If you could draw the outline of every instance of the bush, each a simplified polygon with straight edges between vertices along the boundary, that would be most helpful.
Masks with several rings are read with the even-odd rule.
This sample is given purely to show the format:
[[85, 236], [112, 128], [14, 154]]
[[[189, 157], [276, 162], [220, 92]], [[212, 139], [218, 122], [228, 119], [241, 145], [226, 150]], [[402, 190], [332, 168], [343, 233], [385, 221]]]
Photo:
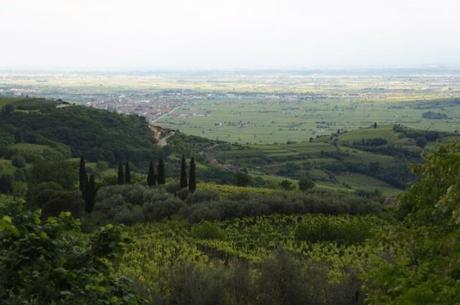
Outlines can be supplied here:
[[78, 191], [65, 191], [45, 190], [40, 196], [46, 200], [39, 205], [42, 210], [42, 216], [46, 218], [52, 216], [59, 216], [61, 212], [70, 212], [72, 216], [78, 218], [82, 215], [84, 207], [84, 202], [81, 197], [81, 193]]
[[283, 190], [289, 190], [287, 191], [295, 189], [295, 187], [292, 182], [291, 182], [288, 180], [282, 180], [279, 184], [281, 188], [285, 189]]
[[328, 241], [335, 242], [339, 244], [354, 243], [364, 242], [371, 234], [371, 223], [361, 219], [348, 217], [346, 218], [339, 218], [330, 216], [326, 217], [320, 216], [317, 218], [312, 220], [312, 221], [300, 223], [297, 227], [295, 233], [295, 238], [300, 241], [306, 241], [311, 243]]
[[30, 176], [29, 183], [36, 184], [46, 182], [52, 182], [56, 183], [60, 185], [65, 189], [73, 189], [77, 183], [78, 179], [78, 163], [71, 161], [43, 161], [35, 163], [31, 171]]
[[70, 213], [63, 213], [59, 217], [41, 221], [40, 211], [31, 211], [23, 207], [22, 203], [14, 202], [10, 204], [0, 204], [1, 215], [0, 222], [0, 298], [4, 304], [18, 305], [23, 304], [45, 305], [50, 304], [62, 305], [66, 304], [81, 305], [91, 304], [98, 305], [125, 305], [145, 304], [143, 300], [134, 294], [127, 280], [114, 276], [112, 262], [119, 258], [127, 241], [118, 227], [108, 226], [97, 231], [90, 240], [81, 237], [78, 223], [70, 217]]
[[219, 193], [215, 191], [211, 190], [198, 190], [193, 193], [187, 197], [187, 200], [186, 200], [188, 204], [194, 204], [198, 203], [214, 201], [218, 201], [219, 199]]
[[192, 227], [191, 231], [192, 235], [196, 238], [203, 239], [223, 239], [224, 237], [224, 232], [219, 226], [215, 224], [210, 222], [205, 221], [193, 226]]
[[246, 172], [248, 171], [240, 171], [235, 174], [236, 185], [241, 186], [249, 186], [251, 182], [251, 176]]
[[174, 198], [168, 198], [165, 200], [153, 202], [146, 202], [143, 206], [143, 212], [144, 220], [148, 221], [153, 220], [160, 220], [165, 218], [169, 218], [173, 215], [177, 213], [185, 204], [181, 200]]
[[14, 181], [14, 179], [12, 175], [4, 174], [6, 175], [0, 175], [0, 193], [10, 193], [12, 190], [12, 185]]
[[218, 264], [211, 264], [206, 266], [189, 263], [183, 263], [171, 268], [167, 282], [167, 289], [168, 293], [161, 296], [161, 304], [172, 305], [232, 305], [236, 304], [269, 305], [354, 305], [361, 304], [357, 297], [360, 284], [352, 272], [345, 272], [344, 276], [333, 283], [329, 283], [328, 276], [329, 270], [328, 265], [297, 259], [283, 250], [279, 249], [251, 269], [245, 264], [237, 263], [226, 266]]
[[170, 217], [178, 212], [181, 208], [185, 206], [184, 202], [168, 193], [162, 188], [151, 188], [140, 185], [115, 185], [100, 188], [97, 195], [95, 207], [95, 211], [98, 216], [99, 220], [91, 219], [100, 223], [106, 223], [114, 221], [117, 223], [129, 224], [146, 221], [157, 220]]
[[33, 209], [39, 208], [43, 205], [42, 204], [48, 200], [48, 197], [43, 195], [45, 190], [51, 190], [58, 191], [63, 190], [62, 186], [61, 185], [54, 182], [43, 182], [45, 183], [35, 184], [29, 184], [29, 186], [27, 196], [27, 201], [30, 207], [35, 208]]
[[179, 212], [180, 216], [185, 218], [192, 223], [196, 223], [202, 220], [218, 220], [235, 218], [240, 217], [249, 217], [274, 214], [293, 214], [316, 213], [333, 215], [344, 214], [350, 214], [355, 215], [375, 213], [382, 209], [382, 205], [374, 201], [347, 194], [340, 194], [319, 189], [315, 189], [307, 193], [294, 192], [290, 193], [284, 192], [267, 194], [249, 193], [236, 194], [231, 196], [226, 200], [213, 201], [198, 203], [182, 208]]
[[351, 305], [357, 305], [361, 303], [356, 298], [360, 286], [358, 280], [350, 273], [346, 272], [342, 279], [333, 283], [329, 282], [328, 277], [329, 269], [327, 265], [310, 261], [303, 261], [295, 258], [282, 249], [278, 249], [269, 257], [262, 262], [259, 267], [260, 276], [257, 279], [256, 285], [257, 289], [255, 293], [256, 295], [257, 304], [264, 305], [276, 305], [280, 304], [293, 305], [328, 305], [332, 304]]
[[226, 295], [228, 273], [224, 268], [220, 267], [209, 268], [203, 267], [199, 267], [189, 263], [185, 263], [175, 268], [168, 279], [168, 285], [171, 291], [169, 295], [164, 297], [167, 301], [164, 304], [185, 305], [220, 305], [227, 304], [226, 299], [230, 296]]
[[16, 167], [17, 168], [24, 168], [26, 163], [26, 162], [23, 156], [16, 155], [12, 157], [11, 162], [12, 160], [12, 165]]
[[298, 184], [301, 191], [306, 191], [312, 189], [315, 185], [315, 184], [311, 179], [305, 178], [303, 178], [299, 180]]

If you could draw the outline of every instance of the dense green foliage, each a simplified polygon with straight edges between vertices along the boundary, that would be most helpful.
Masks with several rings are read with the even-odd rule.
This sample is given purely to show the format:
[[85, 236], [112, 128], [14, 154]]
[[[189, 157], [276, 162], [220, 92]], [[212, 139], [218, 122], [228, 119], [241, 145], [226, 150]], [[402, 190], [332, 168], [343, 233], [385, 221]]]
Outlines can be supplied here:
[[248, 193], [236, 193], [221, 199], [217, 193], [212, 191], [199, 191], [182, 194], [176, 191], [177, 187], [173, 188], [174, 195], [165, 190], [175, 185], [167, 185], [166, 188], [160, 187], [153, 188], [140, 185], [130, 186], [110, 186], [102, 187], [98, 192], [94, 212], [91, 218], [92, 222], [108, 223], [112, 222], [128, 224], [170, 218], [174, 216], [186, 219], [191, 223], [195, 223], [205, 220], [221, 220], [242, 217], [278, 214], [301, 214], [308, 213], [337, 215], [344, 214], [360, 215], [375, 213], [382, 209], [381, 204], [349, 194], [338, 194], [334, 192], [319, 190], [307, 193], [297, 193], [282, 192], [266, 194]]
[[127, 280], [116, 276], [113, 262], [119, 259], [127, 240], [118, 228], [111, 226], [107, 226], [99, 230], [88, 240], [80, 236], [78, 223], [70, 217], [70, 213], [63, 213], [58, 217], [41, 220], [40, 211], [33, 211], [25, 210], [20, 202], [7, 202], [1, 198], [0, 209], [0, 299], [6, 304], [15, 305], [32, 304], [36, 305], [63, 304], [88, 305], [86, 304], [102, 305], [141, 304], [142, 300], [132, 293]]
[[149, 168], [147, 176], [147, 185], [151, 187], [157, 184], [157, 175], [156, 177], [154, 162], [152, 161], [150, 161]]
[[[359, 291], [360, 281], [357, 274], [366, 267], [369, 259], [383, 248], [371, 246], [367, 241], [357, 244], [341, 244], [333, 240], [318, 240], [312, 243], [296, 239], [296, 229], [304, 223], [319, 223], [326, 217], [321, 215], [291, 216], [277, 216], [237, 219], [225, 221], [204, 222], [190, 226], [184, 222], [171, 221], [138, 225], [129, 229], [131, 236], [135, 236], [135, 245], [124, 258], [121, 265], [121, 273], [138, 280], [146, 289], [151, 299], [173, 304], [182, 298], [181, 304], [231, 304], [238, 302], [249, 304], [361, 304], [362, 296]], [[375, 217], [360, 217], [341, 216], [329, 218], [339, 226], [346, 226], [359, 220], [377, 229], [385, 223]]]
[[196, 172], [196, 166], [194, 158], [191, 158], [190, 164], [190, 168], [189, 185], [189, 191], [193, 193], [194, 192], [195, 192], [197, 187]]
[[46, 149], [42, 153], [33, 155], [34, 159], [40, 158], [49, 159], [50, 155], [63, 157], [69, 157], [69, 151], [74, 156], [85, 156], [89, 161], [104, 160], [111, 162], [128, 159], [136, 162], [150, 159], [159, 156], [160, 152], [159, 148], [155, 146], [147, 124], [144, 118], [119, 114], [61, 102], [41, 99], [24, 99], [15, 102], [13, 111], [0, 113], [0, 139], [7, 145], [2, 147], [0, 154], [8, 156], [18, 153], [14, 143], [28, 143], [36, 145], [45, 145]]
[[181, 162], [180, 175], [180, 186], [181, 188], [185, 188], [188, 187], [188, 183], [186, 167], [186, 161], [185, 156], [182, 156]]
[[460, 304], [460, 204], [460, 146], [457, 144], [440, 148], [428, 157], [425, 164], [417, 167], [415, 171], [420, 177], [419, 181], [412, 186], [401, 198], [400, 215], [406, 227], [385, 232], [382, 237], [392, 247], [382, 254], [381, 259], [375, 262], [375, 268], [366, 274], [369, 304], [377, 305], [392, 304], [408, 305], [419, 304]]

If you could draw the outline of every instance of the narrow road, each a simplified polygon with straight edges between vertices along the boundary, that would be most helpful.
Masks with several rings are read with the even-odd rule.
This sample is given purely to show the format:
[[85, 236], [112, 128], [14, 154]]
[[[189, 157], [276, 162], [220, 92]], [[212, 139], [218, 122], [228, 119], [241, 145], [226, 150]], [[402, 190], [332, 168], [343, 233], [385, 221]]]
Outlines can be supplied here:
[[179, 106], [178, 106], [174, 108], [173, 109], [166, 113], [151, 121], [151, 123], [154, 123], [173, 113], [175, 111], [181, 107]]
[[166, 146], [167, 144], [167, 139], [174, 135], [176, 133], [172, 132], [170, 134], [165, 137], [160, 139], [157, 144], [160, 146]]

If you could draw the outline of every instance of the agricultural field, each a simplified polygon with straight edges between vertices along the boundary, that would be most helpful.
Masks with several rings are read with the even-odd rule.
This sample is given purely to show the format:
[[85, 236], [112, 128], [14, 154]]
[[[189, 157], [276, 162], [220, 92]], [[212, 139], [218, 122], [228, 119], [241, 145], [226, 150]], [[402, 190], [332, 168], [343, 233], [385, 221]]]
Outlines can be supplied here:
[[[177, 129], [188, 134], [239, 143], [285, 143], [291, 141], [307, 141], [310, 137], [314, 137], [331, 134], [339, 130], [353, 130], [369, 126], [376, 122], [383, 125], [394, 124], [401, 124], [415, 129], [450, 131], [458, 130], [460, 125], [460, 99], [454, 103], [440, 101], [436, 102], [390, 101], [382, 100], [370, 101], [350, 100], [346, 99], [342, 100], [255, 100], [229, 100], [209, 100], [197, 101], [181, 107], [173, 113], [161, 119], [156, 123], [172, 128]], [[422, 116], [429, 112], [447, 115], [446, 117], [429, 119]]]
[[265, 185], [277, 188], [283, 180], [287, 180], [295, 187], [301, 178], [310, 178], [319, 187], [351, 192], [363, 190], [375, 191], [387, 196], [393, 196], [399, 193], [413, 178], [410, 169], [411, 165], [421, 162], [423, 154], [442, 143], [459, 141], [459, 134], [428, 131], [422, 131], [396, 125], [381, 125], [348, 131], [340, 131], [327, 136], [322, 136], [303, 142], [296, 142], [273, 144], [250, 144], [246, 145], [234, 144], [229, 147], [223, 141], [203, 150], [211, 163], [227, 168], [237, 167], [247, 169], [253, 178], [265, 180]]
[[246, 218], [224, 221], [207, 222], [191, 225], [186, 222], [173, 220], [154, 223], [140, 224], [127, 228], [128, 235], [134, 240], [134, 244], [122, 259], [120, 273], [134, 279], [147, 288], [151, 298], [156, 294], [168, 294], [167, 276], [171, 271], [185, 263], [210, 268], [221, 265], [229, 269], [235, 268], [243, 261], [249, 269], [253, 269], [278, 249], [283, 248], [289, 253], [304, 260], [329, 265], [328, 275], [330, 281], [336, 281], [342, 278], [345, 271], [352, 269], [363, 272], [371, 261], [383, 248], [374, 237], [375, 233], [394, 224], [376, 216], [327, 216], [310, 214], [301, 216], [286, 216], [280, 215]]

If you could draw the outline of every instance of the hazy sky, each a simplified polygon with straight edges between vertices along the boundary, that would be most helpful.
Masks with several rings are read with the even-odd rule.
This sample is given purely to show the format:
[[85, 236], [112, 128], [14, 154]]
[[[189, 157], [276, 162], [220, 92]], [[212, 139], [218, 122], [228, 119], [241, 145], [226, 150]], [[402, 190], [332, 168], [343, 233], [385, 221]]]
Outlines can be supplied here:
[[183, 68], [188, 69], [267, 68], [378, 67], [442, 65], [447, 66], [460, 66], [460, 0], [454, 0], [96, 0], [0, 0], [0, 67], [20, 66], [24, 67], [135, 68]]

